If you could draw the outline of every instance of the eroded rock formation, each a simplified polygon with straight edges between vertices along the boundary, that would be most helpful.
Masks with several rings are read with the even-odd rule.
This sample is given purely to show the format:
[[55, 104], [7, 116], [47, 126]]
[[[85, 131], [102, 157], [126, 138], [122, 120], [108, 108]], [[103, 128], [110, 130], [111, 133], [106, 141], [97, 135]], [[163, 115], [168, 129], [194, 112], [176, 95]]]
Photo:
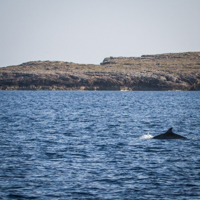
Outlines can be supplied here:
[[189, 52], [187, 53], [176, 53], [153, 55], [144, 55], [140, 57], [113, 57], [105, 58], [100, 65], [79, 64], [66, 62], [54, 61], [36, 61], [24, 63], [20, 65], [0, 68], [0, 89], [3, 90], [200, 90], [200, 52]]

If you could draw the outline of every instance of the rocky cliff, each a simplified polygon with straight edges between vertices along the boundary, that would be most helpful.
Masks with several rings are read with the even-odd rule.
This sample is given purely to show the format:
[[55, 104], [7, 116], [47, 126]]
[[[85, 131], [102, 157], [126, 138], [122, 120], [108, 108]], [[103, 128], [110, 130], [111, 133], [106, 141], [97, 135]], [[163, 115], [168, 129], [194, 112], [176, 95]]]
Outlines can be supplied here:
[[113, 57], [105, 58], [100, 65], [79, 64], [66, 62], [54, 61], [36, 61], [24, 63], [20, 65], [0, 68], [0, 89], [3, 90], [200, 90], [200, 52], [188, 52], [186, 53], [176, 53], [153, 55], [144, 55], [140, 57]]

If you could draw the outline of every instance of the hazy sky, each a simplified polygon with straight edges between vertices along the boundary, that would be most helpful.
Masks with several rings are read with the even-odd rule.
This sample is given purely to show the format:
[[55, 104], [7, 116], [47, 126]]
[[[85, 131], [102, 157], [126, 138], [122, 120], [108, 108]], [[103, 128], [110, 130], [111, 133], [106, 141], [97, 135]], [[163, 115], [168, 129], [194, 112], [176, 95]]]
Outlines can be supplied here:
[[200, 51], [200, 0], [0, 0], [0, 67], [20, 64], [27, 61], [44, 60], [55, 60], [82, 63], [90, 63], [99, 64], [105, 57], [114, 56], [140, 56], [144, 54], [155, 54], [175, 52]]

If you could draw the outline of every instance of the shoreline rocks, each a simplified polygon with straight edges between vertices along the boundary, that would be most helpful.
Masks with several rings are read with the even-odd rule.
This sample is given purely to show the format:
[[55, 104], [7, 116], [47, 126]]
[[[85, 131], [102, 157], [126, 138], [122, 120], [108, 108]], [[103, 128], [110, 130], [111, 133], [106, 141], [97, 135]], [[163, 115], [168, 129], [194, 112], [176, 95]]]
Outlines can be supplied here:
[[156, 90], [160, 91], [171, 90], [183, 90], [187, 91], [192, 90], [196, 91], [200, 89], [200, 52], [189, 52], [185, 53], [177, 53], [153, 55], [144, 55], [140, 57], [113, 57], [105, 58], [100, 65], [86, 64], [80, 64], [57, 61], [32, 61], [15, 66], [11, 66], [0, 68], [0, 90], [131, 90]]

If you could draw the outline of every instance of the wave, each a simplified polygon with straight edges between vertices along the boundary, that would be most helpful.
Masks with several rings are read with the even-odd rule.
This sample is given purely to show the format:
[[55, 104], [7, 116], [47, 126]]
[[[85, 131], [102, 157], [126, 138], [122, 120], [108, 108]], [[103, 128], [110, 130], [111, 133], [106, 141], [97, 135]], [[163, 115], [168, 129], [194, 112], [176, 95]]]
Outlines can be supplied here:
[[148, 133], [149, 134], [146, 134], [140, 137], [140, 139], [150, 139], [154, 137]]

